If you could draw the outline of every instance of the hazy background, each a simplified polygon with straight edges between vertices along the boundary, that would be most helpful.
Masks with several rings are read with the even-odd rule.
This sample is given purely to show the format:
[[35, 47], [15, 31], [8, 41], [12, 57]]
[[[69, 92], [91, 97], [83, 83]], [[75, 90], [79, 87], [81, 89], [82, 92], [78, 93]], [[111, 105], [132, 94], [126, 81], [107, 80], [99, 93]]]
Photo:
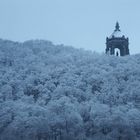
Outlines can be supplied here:
[[104, 52], [105, 46], [106, 36], [109, 36], [113, 32], [116, 21], [119, 21], [121, 27], [121, 31], [130, 39], [130, 54], [140, 53], [140, 0], [0, 0], [0, 38], [13, 40], [16, 41], [23, 41], [31, 39], [44, 39], [52, 41], [56, 44], [60, 44], [71, 45], [78, 48], [83, 48], [99, 52]]

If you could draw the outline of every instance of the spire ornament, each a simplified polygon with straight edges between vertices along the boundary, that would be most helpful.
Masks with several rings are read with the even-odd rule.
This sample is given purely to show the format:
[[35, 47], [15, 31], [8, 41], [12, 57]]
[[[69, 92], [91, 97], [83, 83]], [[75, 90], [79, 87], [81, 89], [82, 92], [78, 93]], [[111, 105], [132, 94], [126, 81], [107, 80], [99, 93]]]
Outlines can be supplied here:
[[118, 22], [116, 22], [115, 31], [120, 31], [120, 27]]

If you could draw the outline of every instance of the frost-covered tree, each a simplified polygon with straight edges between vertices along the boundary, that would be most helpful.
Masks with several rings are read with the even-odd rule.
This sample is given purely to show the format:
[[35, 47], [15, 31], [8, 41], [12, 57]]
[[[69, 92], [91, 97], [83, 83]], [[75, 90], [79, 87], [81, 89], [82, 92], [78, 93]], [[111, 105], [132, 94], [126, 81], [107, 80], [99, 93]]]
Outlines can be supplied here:
[[102, 55], [88, 51], [85, 51], [81, 49], [74, 49], [72, 46], [56, 45], [49, 41], [39, 40], [32, 40], [21, 43], [0, 39], [0, 140], [79, 140], [106, 140], [140, 140], [140, 68], [140, 56], [139, 54], [131, 56], [119, 57]]

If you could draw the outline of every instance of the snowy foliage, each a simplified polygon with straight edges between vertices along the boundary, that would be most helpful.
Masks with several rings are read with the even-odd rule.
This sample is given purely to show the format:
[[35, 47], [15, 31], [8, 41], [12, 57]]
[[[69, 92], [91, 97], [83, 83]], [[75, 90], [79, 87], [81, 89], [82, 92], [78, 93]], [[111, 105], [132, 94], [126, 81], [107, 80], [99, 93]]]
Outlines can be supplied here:
[[0, 140], [94, 140], [140, 140], [140, 55], [120, 57], [102, 55], [70, 47], [61, 45], [55, 45], [48, 41], [39, 40], [29, 41], [22, 43], [15, 42], [4, 40], [0, 40]]

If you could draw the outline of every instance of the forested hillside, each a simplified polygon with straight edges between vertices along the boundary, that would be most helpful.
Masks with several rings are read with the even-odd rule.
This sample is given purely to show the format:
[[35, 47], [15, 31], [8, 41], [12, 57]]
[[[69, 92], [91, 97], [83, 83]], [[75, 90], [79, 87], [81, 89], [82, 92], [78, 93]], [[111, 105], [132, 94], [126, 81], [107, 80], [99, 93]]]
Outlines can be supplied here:
[[23, 43], [14, 42], [0, 39], [0, 44], [0, 140], [139, 140], [140, 138], [140, 55], [127, 56], [123, 57], [108, 56], [86, 51], [79, 49], [75, 49], [71, 47], [60, 45], [54, 45], [50, 42], [41, 40], [27, 41]]

